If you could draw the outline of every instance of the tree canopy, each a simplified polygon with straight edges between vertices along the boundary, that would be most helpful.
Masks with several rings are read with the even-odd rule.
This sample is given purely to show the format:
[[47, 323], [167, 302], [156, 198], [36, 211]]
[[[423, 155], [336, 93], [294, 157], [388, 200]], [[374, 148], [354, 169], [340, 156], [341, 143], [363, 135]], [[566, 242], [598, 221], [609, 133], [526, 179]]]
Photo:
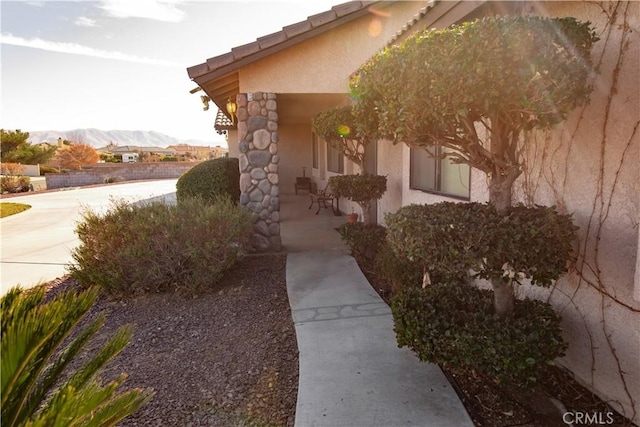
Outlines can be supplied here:
[[361, 172], [365, 174], [365, 149], [368, 144], [374, 140], [372, 133], [367, 130], [358, 120], [354, 114], [353, 105], [336, 107], [317, 113], [312, 120], [312, 126], [315, 133], [335, 148], [340, 150], [346, 158], [355, 163], [361, 168]]
[[73, 169], [82, 169], [83, 165], [98, 163], [100, 157], [96, 150], [92, 147], [86, 144], [73, 144], [59, 149], [57, 156], [57, 160], [62, 167]]
[[1, 160], [3, 163], [38, 164], [46, 163], [55, 155], [56, 147], [41, 147], [32, 145], [28, 142], [29, 132], [23, 132], [19, 129], [14, 131], [12, 130], [6, 131], [0, 128], [0, 138], [1, 142], [0, 151]]
[[364, 119], [375, 116], [380, 134], [385, 139], [431, 150], [438, 145], [448, 149], [442, 151], [455, 163], [465, 163], [486, 173], [490, 179], [490, 198], [500, 212], [511, 205], [511, 186], [521, 173], [519, 145], [522, 132], [533, 129], [546, 129], [564, 120], [575, 107], [588, 101], [592, 88], [588, 80], [593, 70], [590, 56], [591, 47], [598, 39], [588, 22], [582, 23], [572, 18], [519, 17], [486, 18], [440, 30], [426, 30], [418, 32], [398, 45], [386, 48], [366, 63], [355, 73], [350, 82], [352, 94], [358, 101], [354, 106], [356, 116]]

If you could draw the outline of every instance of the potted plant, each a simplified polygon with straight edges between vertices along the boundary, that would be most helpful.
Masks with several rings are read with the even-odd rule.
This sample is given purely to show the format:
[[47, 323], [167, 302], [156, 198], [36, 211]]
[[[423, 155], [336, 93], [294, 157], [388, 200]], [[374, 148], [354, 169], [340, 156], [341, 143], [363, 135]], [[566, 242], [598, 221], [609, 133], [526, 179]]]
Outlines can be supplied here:
[[358, 214], [354, 212], [353, 207], [351, 209], [351, 213], [347, 214], [347, 222], [350, 223], [354, 223], [358, 222], [358, 218], [359, 216]]
[[335, 197], [344, 197], [358, 204], [362, 210], [363, 223], [367, 224], [371, 223], [370, 207], [373, 200], [379, 200], [386, 190], [386, 176], [367, 174], [343, 175], [329, 177], [328, 184]]

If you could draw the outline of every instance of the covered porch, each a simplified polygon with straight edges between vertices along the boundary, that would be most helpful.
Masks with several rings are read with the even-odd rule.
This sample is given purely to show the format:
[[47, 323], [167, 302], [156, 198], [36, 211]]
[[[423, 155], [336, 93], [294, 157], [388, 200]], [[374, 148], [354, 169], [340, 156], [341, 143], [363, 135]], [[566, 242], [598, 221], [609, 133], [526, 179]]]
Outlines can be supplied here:
[[342, 241], [340, 235], [336, 229], [346, 221], [345, 215], [335, 216], [331, 209], [320, 209], [317, 215], [315, 213], [317, 209], [315, 205], [309, 210], [310, 198], [307, 193], [300, 192], [300, 194], [282, 194], [280, 198], [280, 229], [282, 244], [282, 250], [289, 253], [296, 252], [318, 251], [318, 250], [348, 253], [349, 251]]

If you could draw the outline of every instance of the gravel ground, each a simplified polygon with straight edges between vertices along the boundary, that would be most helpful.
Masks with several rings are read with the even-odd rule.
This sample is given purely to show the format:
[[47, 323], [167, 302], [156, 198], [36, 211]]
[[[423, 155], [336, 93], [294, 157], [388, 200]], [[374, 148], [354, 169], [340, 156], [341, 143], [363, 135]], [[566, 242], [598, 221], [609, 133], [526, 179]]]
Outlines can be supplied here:
[[[123, 324], [134, 324], [134, 333], [130, 343], [102, 372], [105, 381], [124, 371], [129, 375], [124, 387], [153, 388], [156, 393], [153, 399], [132, 416], [121, 422], [121, 426], [292, 426], [294, 421], [298, 381], [298, 350], [285, 284], [286, 254], [246, 257], [215, 289], [200, 294], [196, 297], [173, 294], [154, 294], [123, 301], [111, 301], [101, 297], [92, 310], [89, 318], [100, 312], [106, 313], [106, 323], [93, 344], [98, 345]], [[74, 284], [70, 279], [56, 284], [54, 293]]]

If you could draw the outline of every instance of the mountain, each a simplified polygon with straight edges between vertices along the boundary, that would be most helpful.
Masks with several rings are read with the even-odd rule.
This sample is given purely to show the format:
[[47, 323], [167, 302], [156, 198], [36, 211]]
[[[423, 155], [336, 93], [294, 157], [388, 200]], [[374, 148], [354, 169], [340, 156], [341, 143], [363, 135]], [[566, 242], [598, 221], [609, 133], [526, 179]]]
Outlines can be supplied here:
[[65, 131], [30, 131], [28, 141], [32, 144], [38, 144], [42, 142], [48, 142], [53, 143], [57, 141], [59, 137], [74, 142], [80, 142], [98, 148], [103, 147], [112, 142], [120, 146], [127, 145], [146, 147], [166, 147], [171, 145], [186, 144], [200, 146], [215, 146], [217, 145], [226, 146], [225, 142], [215, 141], [189, 140], [181, 140], [156, 131], [137, 131], [115, 130], [106, 131], [90, 128], [92, 129], [77, 129]]

